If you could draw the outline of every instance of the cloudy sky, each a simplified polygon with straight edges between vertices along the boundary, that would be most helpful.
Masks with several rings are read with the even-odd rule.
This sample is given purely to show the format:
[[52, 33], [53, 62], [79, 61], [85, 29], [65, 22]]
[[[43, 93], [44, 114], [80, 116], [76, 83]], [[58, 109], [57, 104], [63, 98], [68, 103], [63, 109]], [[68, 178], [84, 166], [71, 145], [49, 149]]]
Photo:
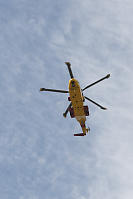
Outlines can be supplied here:
[[[133, 196], [133, 171], [132, 167], [133, 163], [133, 118], [132, 114], [133, 110], [133, 78], [133, 19], [133, 4], [132, 0], [66, 0], [33, 0], [29, 1], [25, 0], [0, 0], [0, 7], [0, 96], [0, 198], [5, 199], [101, 199], [131, 199]], [[90, 115], [87, 119], [87, 124], [91, 128], [91, 132], [85, 137], [74, 137], [73, 134], [81, 132], [80, 126], [74, 119], [70, 119], [69, 114], [65, 120], [62, 115], [69, 103], [67, 100], [68, 94], [48, 93], [40, 93], [38, 88], [42, 87], [60, 89], [68, 89], [69, 74], [64, 61], [70, 61], [75, 78], [77, 78], [82, 88], [110, 73], [112, 78], [100, 83], [85, 91], [84, 94], [99, 103], [107, 107], [108, 111], [103, 111], [86, 101], [85, 104], [89, 105]]]

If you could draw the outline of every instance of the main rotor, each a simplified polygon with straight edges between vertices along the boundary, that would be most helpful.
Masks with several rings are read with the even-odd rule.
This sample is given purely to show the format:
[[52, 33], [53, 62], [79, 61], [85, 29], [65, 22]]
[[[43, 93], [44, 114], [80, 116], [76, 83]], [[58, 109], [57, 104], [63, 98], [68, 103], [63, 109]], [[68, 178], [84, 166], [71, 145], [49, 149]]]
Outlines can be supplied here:
[[[107, 74], [107, 75], [95, 82], [91, 84], [90, 84], [84, 88], [80, 90], [82, 90], [82, 92], [91, 87], [104, 80], [109, 78], [110, 76], [110, 74]], [[49, 89], [44, 88], [40, 88], [40, 91], [47, 91], [54, 92], [65, 93], [69, 93], [69, 91], [63, 90]], [[101, 105], [97, 103], [91, 99], [83, 95], [85, 99], [89, 101], [99, 107], [103, 110], [104, 110], [108, 109], [106, 108]], [[70, 62], [65, 62], [66, 66], [67, 64], [68, 69], [71, 79], [75, 78], [74, 77], [74, 75], [73, 75]], [[72, 105], [72, 103], [70, 103], [68, 107], [64, 113], [63, 114], [63, 115], [65, 118], [67, 114]]]

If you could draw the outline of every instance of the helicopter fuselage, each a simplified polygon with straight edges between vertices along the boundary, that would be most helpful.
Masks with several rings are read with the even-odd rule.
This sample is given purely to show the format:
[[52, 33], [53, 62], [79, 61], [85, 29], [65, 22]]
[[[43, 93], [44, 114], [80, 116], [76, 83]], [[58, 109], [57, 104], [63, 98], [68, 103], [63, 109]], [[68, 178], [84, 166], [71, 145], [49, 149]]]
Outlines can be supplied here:
[[73, 78], [69, 80], [69, 90], [70, 100], [72, 103], [72, 107], [74, 114], [74, 116], [76, 119], [80, 124], [84, 135], [86, 135], [86, 132], [88, 132], [88, 129], [86, 129], [85, 120], [86, 122], [86, 118], [85, 107], [87, 106], [84, 106], [84, 97], [78, 81], [74, 78]]

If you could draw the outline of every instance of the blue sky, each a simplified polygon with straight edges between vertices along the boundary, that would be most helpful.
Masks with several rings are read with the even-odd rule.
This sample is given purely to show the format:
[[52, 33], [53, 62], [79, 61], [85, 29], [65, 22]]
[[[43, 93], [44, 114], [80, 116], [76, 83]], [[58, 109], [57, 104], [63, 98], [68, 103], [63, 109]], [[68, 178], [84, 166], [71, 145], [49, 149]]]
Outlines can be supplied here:
[[[132, 127], [133, 119], [132, 114], [133, 104], [132, 100], [133, 96], [132, 87], [133, 39], [132, 41], [133, 29], [132, 15], [133, 5], [131, 0], [122, 0], [98, 1], [86, 0], [82, 1], [76, 0], [67, 1], [61, 0], [54, 1], [42, 0], [35, 1], [17, 0], [8, 1], [0, 0], [0, 61], [1, 65], [0, 80], [1, 80], [0, 87], [1, 92], [0, 97], [0, 195], [1, 199], [63, 199], [97, 199], [101, 198], [112, 199], [131, 199], [133, 194], [133, 171], [132, 167], [133, 163], [133, 147], [132, 142], [133, 138]], [[82, 88], [91, 83], [110, 73], [111, 78], [85, 91], [84, 94], [89, 97], [108, 108], [108, 111], [103, 111], [88, 102], [84, 103], [89, 105], [90, 113], [90, 117], [86, 120], [91, 129], [91, 133], [85, 137], [74, 138], [73, 134], [81, 132], [79, 124], [68, 116], [65, 120], [62, 115], [69, 103], [67, 100], [68, 94], [39, 93], [39, 88], [42, 87], [60, 89], [68, 89], [69, 75], [64, 61], [70, 61], [75, 78], [77, 78]]]

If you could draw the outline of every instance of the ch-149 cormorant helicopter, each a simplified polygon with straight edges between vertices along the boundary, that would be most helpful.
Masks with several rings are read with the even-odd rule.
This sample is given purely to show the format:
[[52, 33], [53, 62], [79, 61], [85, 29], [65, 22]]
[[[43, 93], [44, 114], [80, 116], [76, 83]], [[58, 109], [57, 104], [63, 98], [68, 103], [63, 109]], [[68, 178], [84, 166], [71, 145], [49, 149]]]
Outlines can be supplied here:
[[99, 80], [89, 85], [82, 89], [80, 87], [79, 83], [74, 77], [71, 69], [71, 65], [69, 62], [65, 62], [66, 66], [67, 65], [69, 73], [71, 78], [69, 81], [69, 91], [63, 90], [48, 89], [44, 88], [40, 88], [40, 91], [47, 91], [54, 92], [65, 93], [69, 93], [68, 101], [70, 101], [70, 103], [68, 107], [64, 113], [63, 114], [64, 117], [66, 117], [68, 112], [70, 112], [71, 119], [72, 118], [77, 118], [75, 119], [79, 122], [82, 129], [82, 133], [74, 134], [74, 136], [85, 136], [86, 134], [90, 129], [91, 128], [86, 128], [86, 123], [85, 125], [86, 117], [87, 116], [89, 116], [89, 111], [88, 106], [85, 106], [84, 103], [85, 99], [91, 102], [99, 107], [104, 110], [106, 110], [107, 109], [89, 98], [83, 95], [83, 91], [100, 82], [101, 81], [110, 77], [110, 74], [107, 74], [106, 76]]

